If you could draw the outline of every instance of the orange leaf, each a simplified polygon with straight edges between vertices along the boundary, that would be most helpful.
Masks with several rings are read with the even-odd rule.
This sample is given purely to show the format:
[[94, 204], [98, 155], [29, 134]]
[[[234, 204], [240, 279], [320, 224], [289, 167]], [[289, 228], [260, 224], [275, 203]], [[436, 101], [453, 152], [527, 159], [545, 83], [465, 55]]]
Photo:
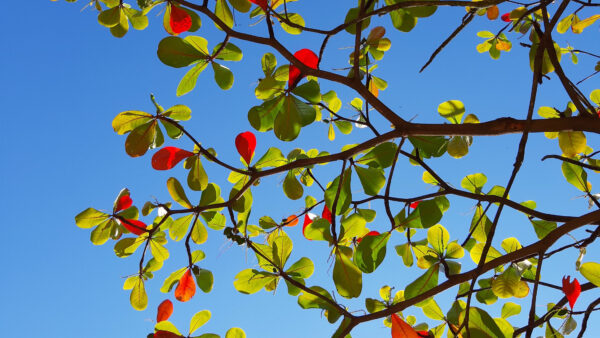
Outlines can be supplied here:
[[495, 20], [498, 18], [499, 14], [499, 10], [497, 6], [495, 4], [494, 6], [487, 8], [486, 15], [487, 13], [487, 18], [490, 20]]
[[166, 299], [158, 306], [157, 317], [157, 322], [168, 320], [171, 315], [173, 312], [173, 306], [172, 302], [168, 299]]
[[419, 334], [409, 325], [398, 316], [395, 314], [391, 314], [392, 329], [391, 327], [392, 338], [420, 338]]
[[298, 224], [299, 220], [297, 216], [295, 215], [290, 215], [284, 222], [285, 226], [294, 226]]
[[154, 169], [159, 170], [167, 170], [172, 168], [176, 165], [182, 160], [189, 157], [194, 155], [194, 153], [184, 150], [180, 149], [176, 147], [169, 146], [161, 149], [153, 155], [151, 162]]
[[195, 294], [196, 290], [196, 285], [190, 269], [187, 269], [186, 271], [179, 281], [177, 288], [175, 290], [175, 298], [182, 302], [186, 302], [190, 300]]

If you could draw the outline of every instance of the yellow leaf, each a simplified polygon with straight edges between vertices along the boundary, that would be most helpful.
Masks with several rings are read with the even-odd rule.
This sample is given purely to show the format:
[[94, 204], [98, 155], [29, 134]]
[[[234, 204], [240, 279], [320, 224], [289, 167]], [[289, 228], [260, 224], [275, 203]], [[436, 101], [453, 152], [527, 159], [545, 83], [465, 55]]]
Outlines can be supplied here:
[[330, 123], [329, 126], [328, 135], [328, 139], [331, 141], [335, 140], [335, 132], [333, 126], [334, 125]]
[[579, 21], [575, 24], [575, 19], [572, 25], [572, 28], [573, 32], [578, 34], [582, 32], [584, 28], [585, 28], [591, 25], [600, 18], [600, 14], [597, 14], [583, 20]]

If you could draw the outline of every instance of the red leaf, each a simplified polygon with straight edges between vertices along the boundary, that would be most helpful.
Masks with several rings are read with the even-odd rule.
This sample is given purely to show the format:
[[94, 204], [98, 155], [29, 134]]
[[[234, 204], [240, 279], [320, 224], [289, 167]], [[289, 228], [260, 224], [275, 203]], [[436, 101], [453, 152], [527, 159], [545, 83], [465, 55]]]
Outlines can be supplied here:
[[130, 219], [126, 219], [120, 222], [129, 232], [130, 232], [138, 236], [144, 233], [146, 228], [146, 224], [138, 220]]
[[298, 216], [294, 215], [290, 215], [284, 222], [286, 224], [284, 225], [289, 227], [294, 226], [298, 224], [299, 220]]
[[154, 338], [179, 338], [183, 336], [167, 331], [164, 331], [162, 330], [154, 333]]
[[158, 306], [157, 315], [157, 323], [163, 321], [168, 320], [171, 315], [173, 312], [173, 306], [172, 302], [168, 299], [166, 299]]
[[302, 230], [304, 237], [306, 237], [305, 232], [306, 227], [313, 222], [313, 219], [317, 216], [314, 214], [310, 213], [306, 213], [304, 219], [303, 230]]
[[[315, 53], [308, 49], [301, 49], [294, 54], [294, 57], [300, 61], [301, 63], [310, 68], [316, 69], [319, 61], [318, 57]], [[294, 65], [290, 65], [289, 70], [289, 74], [288, 87], [290, 90], [296, 87], [298, 83], [304, 76], [298, 68]]]
[[235, 141], [235, 145], [239, 154], [240, 154], [248, 166], [249, 165], [254, 154], [254, 151], [256, 147], [256, 136], [251, 132], [247, 131], [242, 133], [241, 133], [236, 137]]
[[332, 221], [332, 216], [331, 212], [327, 206], [325, 205], [324, 209], [322, 213], [322, 218], [328, 220], [330, 224]]
[[423, 331], [417, 331], [417, 333], [419, 336], [420, 337], [426, 338], [430, 337], [429, 331], [425, 330], [421, 330]]
[[568, 300], [570, 306], [572, 310], [581, 292], [581, 288], [579, 282], [575, 277], [572, 282], [570, 280], [571, 276], [564, 276], [562, 280], [562, 289]]
[[251, 0], [249, 1], [259, 6], [263, 9], [264, 12], [267, 12], [268, 2], [268, 0]]
[[132, 203], [132, 200], [128, 194], [120, 197], [118, 201], [115, 209], [115, 213], [128, 208], [131, 207]]
[[412, 203], [409, 205], [409, 207], [415, 209], [413, 208], [417, 208], [417, 207], [421, 201], [417, 201]]
[[391, 330], [392, 338], [421, 338], [418, 334], [414, 329], [395, 314], [392, 314], [391, 317], [392, 326]]
[[154, 169], [159, 170], [167, 170], [172, 168], [176, 165], [182, 160], [189, 157], [194, 155], [194, 153], [174, 147], [169, 146], [161, 149], [153, 155], [151, 162]]
[[505, 22], [511, 22], [510, 15], [510, 13], [506, 13], [501, 16], [501, 20]]
[[364, 237], [365, 238], [367, 236], [377, 236], [381, 234], [377, 231], [371, 231], [362, 237], [357, 239], [357, 243], [360, 243]]
[[175, 5], [169, 4], [170, 8], [170, 16], [169, 21], [170, 27], [173, 33], [177, 35], [190, 29], [192, 25], [192, 20], [190, 15], [186, 10], [182, 9]]
[[186, 271], [179, 281], [177, 288], [175, 290], [175, 298], [182, 302], [186, 302], [190, 300], [195, 294], [196, 289], [196, 285], [190, 269], [187, 269]]

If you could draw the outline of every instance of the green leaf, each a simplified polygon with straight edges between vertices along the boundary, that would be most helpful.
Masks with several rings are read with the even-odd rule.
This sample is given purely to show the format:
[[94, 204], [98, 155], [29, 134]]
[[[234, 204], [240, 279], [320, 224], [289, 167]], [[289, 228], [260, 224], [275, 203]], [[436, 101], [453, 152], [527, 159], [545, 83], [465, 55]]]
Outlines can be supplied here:
[[[304, 292], [298, 297], [298, 304], [304, 309], [316, 308], [326, 310], [327, 314], [327, 318], [330, 323], [333, 323], [337, 321], [341, 315], [336, 308], [334, 308], [331, 304], [316, 296], [310, 293]], [[311, 286], [310, 289], [326, 297], [327, 298], [332, 299], [331, 295], [324, 289], [318, 286]]]
[[468, 175], [461, 181], [461, 187], [473, 193], [478, 194], [482, 194], [482, 189], [487, 181], [487, 177], [481, 173], [476, 174]]
[[318, 219], [307, 226], [303, 229], [303, 233], [306, 238], [310, 240], [321, 240], [329, 242], [333, 242], [332, 236], [330, 232], [330, 226], [329, 222], [325, 219]]
[[276, 137], [284, 141], [291, 141], [297, 138], [300, 132], [302, 126], [300, 114], [292, 96], [286, 96], [282, 109], [277, 115], [274, 120], [273, 126]]
[[449, 155], [455, 158], [461, 158], [468, 154], [469, 146], [470, 144], [466, 136], [453, 136], [449, 141], [447, 147], [447, 151]]
[[119, 24], [120, 23], [122, 14], [120, 5], [115, 7], [111, 8], [110, 8], [103, 11], [99, 13], [98, 18], [98, 22], [102, 25], [109, 28], [113, 27]]
[[579, 271], [585, 278], [593, 284], [597, 286], [600, 286], [600, 264], [593, 262], [587, 262], [582, 264], [581, 265]]
[[[216, 59], [226, 61], [241, 61], [243, 57], [242, 51], [235, 45], [231, 43], [227, 43], [215, 58]], [[213, 56], [220, 49], [222, 44], [220, 43], [214, 47], [213, 52]]]
[[214, 72], [214, 76], [215, 80], [221, 89], [226, 90], [230, 89], [233, 85], [234, 79], [233, 73], [228, 68], [217, 63], [212, 61], [212, 65]]
[[144, 155], [149, 148], [154, 148], [162, 145], [164, 140], [162, 134], [157, 126], [157, 122], [153, 120], [134, 128], [128, 136], [125, 142], [125, 149], [128, 155], [132, 157], [138, 157]]
[[438, 111], [440, 115], [448, 120], [454, 124], [460, 124], [463, 116], [465, 112], [465, 108], [463, 103], [458, 100], [451, 100], [441, 103], [438, 107]]
[[129, 238], [124, 238], [120, 240], [115, 244], [114, 249], [116, 256], [122, 258], [127, 257], [134, 253], [137, 248], [143, 243], [145, 239], [140, 237], [127, 237]]
[[311, 80], [293, 89], [292, 93], [301, 97], [312, 103], [317, 104], [321, 101], [320, 87], [317, 81]]
[[354, 213], [341, 221], [341, 228], [339, 236], [340, 241], [349, 241], [356, 237], [361, 237], [365, 235], [368, 231], [366, 228], [366, 221], [360, 214]]
[[93, 227], [101, 223], [107, 219], [109, 215], [92, 208], [88, 208], [80, 213], [75, 217], [75, 221], [77, 226], [85, 229]]
[[391, 234], [387, 232], [376, 236], [364, 236], [354, 252], [354, 261], [356, 265], [362, 272], [369, 273], [374, 272], [383, 261], [386, 254], [386, 246]]
[[194, 266], [192, 269], [198, 286], [203, 292], [208, 293], [212, 290], [214, 282], [214, 278], [212, 272], [209, 270], [204, 269]]
[[251, 3], [247, 0], [229, 0], [230, 3], [234, 9], [243, 13], [245, 13], [249, 11], [251, 7]]
[[190, 325], [189, 335], [190, 335], [198, 329], [209, 321], [211, 317], [211, 312], [207, 310], [203, 310], [199, 312], [198, 312], [191, 318]]
[[190, 214], [179, 218], [174, 221], [171, 225], [169, 231], [169, 235], [172, 240], [176, 241], [180, 241], [186, 235], [193, 218], [194, 218], [194, 214]]
[[413, 260], [414, 260], [411, 248], [411, 245], [408, 243], [406, 243], [401, 245], [397, 245], [395, 248], [398, 255], [402, 257], [403, 262], [405, 266], [410, 267], [413, 265]]
[[361, 164], [365, 164], [371, 167], [387, 168], [391, 166], [393, 162], [394, 157], [397, 147], [393, 142], [386, 142], [376, 146], [363, 156], [354, 162]]
[[286, 271], [287, 274], [293, 277], [304, 278], [302, 279], [308, 278], [313, 275], [314, 269], [314, 264], [308, 257], [303, 257], [290, 266]]
[[447, 230], [443, 226], [438, 224], [430, 228], [427, 233], [427, 237], [428, 241], [431, 246], [440, 256], [444, 254], [448, 245], [449, 239], [449, 234]]
[[176, 92], [176, 96], [181, 96], [187, 94], [195, 88], [198, 76], [202, 73], [209, 63], [205, 60], [201, 60], [193, 67], [186, 73], [179, 83]]
[[337, 250], [336, 249], [335, 258], [335, 263], [333, 271], [333, 279], [337, 290], [340, 295], [345, 298], [354, 298], [360, 296], [362, 288], [362, 273], [354, 263], [344, 254]]
[[186, 267], [179, 269], [170, 274], [165, 280], [163, 284], [160, 289], [161, 292], [166, 293], [170, 292], [173, 287], [181, 278], [187, 269], [187, 267]]
[[235, 327], [228, 330], [225, 336], [225, 338], [246, 338], [246, 335], [244, 331], [240, 328]]
[[300, 199], [303, 195], [304, 191], [302, 185], [298, 181], [292, 171], [289, 171], [286, 176], [283, 183], [283, 190], [285, 194], [289, 199], [294, 200]]
[[586, 192], [590, 191], [591, 186], [587, 180], [587, 174], [583, 168], [579, 166], [572, 164], [568, 162], [563, 162], [561, 167], [563, 174], [567, 181], [581, 191]]
[[282, 152], [278, 148], [271, 147], [267, 151], [254, 165], [255, 168], [260, 169], [267, 167], [278, 167], [284, 165], [288, 163], [287, 159], [283, 156]]
[[390, 12], [390, 16], [393, 26], [397, 29], [403, 32], [410, 32], [416, 25], [418, 19], [409, 12], [408, 10], [399, 9], [394, 11]]
[[[215, 5], [214, 14], [229, 27], [233, 27], [234, 19], [233, 21], [233, 16], [229, 7], [226, 1], [224, 0], [217, 0]], [[215, 22], [215, 26], [220, 29], [222, 29], [216, 24]]]
[[208, 184], [208, 177], [204, 169], [199, 156], [192, 156], [189, 161], [191, 162], [191, 167], [187, 177], [187, 182], [189, 187], [193, 190], [197, 191], [201, 191], [207, 188]]
[[224, 202], [223, 198], [221, 196], [221, 192], [219, 186], [214, 183], [209, 183], [206, 189], [202, 192], [199, 205], [201, 206], [205, 206]]
[[[489, 314], [480, 308], [474, 307], [469, 308], [469, 319], [468, 326], [471, 333], [471, 337], [496, 337], [494, 338], [506, 337]], [[465, 316], [465, 310], [459, 315], [459, 321], [462, 322]]]
[[95, 245], [101, 245], [105, 243], [109, 239], [110, 235], [113, 231], [114, 227], [116, 227], [116, 222], [111, 219], [108, 219], [98, 225], [91, 233], [90, 238], [91, 242]]
[[112, 122], [112, 126], [114, 130], [117, 134], [122, 135], [146, 123], [152, 119], [153, 115], [140, 111], [126, 111], [122, 112], [115, 117]]
[[197, 244], [202, 244], [206, 242], [208, 235], [207, 231], [203, 223], [198, 219], [194, 224], [193, 227], [191, 237], [193, 242]]
[[197, 36], [188, 36], [183, 39], [179, 37], [170, 36], [161, 40], [159, 44], [157, 54], [160, 60], [165, 64], [172, 67], [177, 68], [185, 67], [201, 60], [204, 60], [209, 58], [207, 47], [207, 42], [204, 38]]
[[140, 276], [136, 281], [130, 295], [130, 302], [132, 306], [135, 310], [140, 311], [144, 310], [147, 306], [148, 302], [147, 295], [144, 286], [144, 281]]
[[556, 222], [553, 222], [541, 220], [530, 220], [530, 221], [533, 226], [535, 231], [538, 238], [538, 239], [542, 239], [548, 234], [558, 227], [557, 226]]
[[270, 130], [274, 128], [274, 124], [275, 118], [279, 115], [285, 101], [286, 95], [280, 95], [270, 100], [265, 102], [260, 106], [256, 106], [251, 108], [248, 113], [248, 119], [251, 125], [258, 131], [264, 132]]
[[405, 294], [404, 292], [405, 299], [410, 299], [415, 297], [433, 288], [438, 285], [439, 265], [435, 264], [428, 269], [424, 274], [419, 277], [405, 288]]
[[426, 316], [434, 320], [443, 320], [445, 316], [443, 312], [437, 303], [433, 298], [429, 298], [424, 304], [422, 303], [418, 304], [418, 305]]
[[153, 256], [156, 260], [161, 262], [167, 260], [169, 257], [169, 252], [164, 246], [154, 239], [153, 238], [150, 242], [150, 246], [151, 250]]
[[333, 212], [333, 203], [337, 193], [340, 179], [339, 175], [325, 191], [325, 198], [326, 204], [331, 211], [336, 215], [340, 215], [344, 213], [348, 208], [352, 199], [351, 189], [350, 185], [351, 181], [351, 169], [349, 168], [344, 171], [342, 185], [340, 189], [339, 196], [336, 206], [336, 210]]
[[419, 150], [419, 156], [426, 158], [435, 157], [439, 157], [446, 153], [448, 141], [445, 137], [441, 136], [413, 136], [408, 138], [415, 148]]
[[359, 178], [365, 192], [365, 194], [373, 196], [377, 195], [384, 185], [385, 185], [386, 181], [383, 169], [371, 167], [364, 168], [357, 165], [354, 168]]
[[273, 249], [273, 262], [281, 269], [283, 269], [290, 255], [293, 248], [293, 244], [290, 238], [286, 235], [276, 236], [272, 243]]
[[269, 283], [278, 278], [276, 275], [269, 273], [265, 272], [261, 272], [253, 269], [246, 269], [237, 274], [235, 278], [234, 285], [237, 291], [246, 294], [251, 294], [255, 293], [259, 291]]
[[527, 296], [529, 292], [529, 288], [526, 282], [521, 280], [520, 276], [515, 268], [511, 266], [507, 269], [499, 276], [493, 278], [491, 283], [492, 291], [495, 295], [501, 298], [508, 298], [512, 297], [523, 298]]
[[508, 302], [503, 305], [501, 312], [501, 317], [504, 318], [509, 318], [507, 317], [518, 315], [521, 311], [521, 305], [512, 302]]
[[[303, 18], [299, 14], [295, 13], [287, 13], [287, 19], [291, 22], [300, 26], [303, 27], [305, 26], [305, 22]], [[280, 23], [283, 30], [287, 32], [288, 34], [297, 35], [301, 33], [302, 29], [288, 25], [288, 24], [282, 21]], [[282, 16], [286, 16], [284, 13]]]
[[[481, 258], [482, 252], [483, 254], [484, 243], [477, 243], [470, 251], [470, 255], [474, 263], [478, 264]], [[486, 263], [494, 259], [502, 256], [503, 255], [494, 248], [495, 247], [490, 247], [485, 260]]]
[[189, 201], [182, 186], [176, 178], [172, 177], [167, 180], [167, 187], [172, 199], [181, 205], [186, 208], [192, 208], [193, 206]]

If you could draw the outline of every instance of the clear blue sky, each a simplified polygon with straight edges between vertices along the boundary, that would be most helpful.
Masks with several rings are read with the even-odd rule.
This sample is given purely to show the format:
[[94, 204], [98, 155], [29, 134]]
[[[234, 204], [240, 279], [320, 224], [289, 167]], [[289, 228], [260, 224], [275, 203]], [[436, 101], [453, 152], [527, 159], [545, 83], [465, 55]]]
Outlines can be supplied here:
[[[185, 70], [166, 67], [156, 58], [156, 45], [165, 35], [159, 8], [152, 11], [148, 30], [131, 32], [119, 40], [98, 24], [93, 10], [80, 11], [85, 2], [20, 1], [5, 10], [0, 69], [2, 76], [3, 129], [0, 139], [0, 204], [4, 206], [2, 256], [0, 331], [7, 337], [143, 337], [152, 330], [156, 306], [165, 298], [175, 299], [158, 291], [166, 274], [185, 265], [185, 250], [181, 242], [168, 245], [172, 255], [161, 272], [147, 284], [149, 307], [140, 313], [129, 306], [129, 293], [122, 290], [123, 277], [136, 272], [139, 254], [125, 260], [115, 257], [111, 242], [97, 248], [89, 242], [89, 231], [76, 228], [73, 217], [88, 206], [107, 210], [121, 188], [128, 187], [137, 206], [155, 197], [167, 202], [166, 179], [172, 175], [185, 179], [183, 168], [164, 173], [150, 169], [150, 153], [141, 158], [129, 159], [124, 150], [125, 137], [116, 135], [110, 125], [115, 114], [128, 109], [154, 111], [147, 95], [154, 93], [165, 108], [179, 103], [192, 107], [192, 120], [185, 124], [202, 143], [216, 149], [221, 159], [238, 166], [233, 140], [239, 132], [252, 129], [246, 118], [249, 107], [259, 104], [253, 93], [260, 72], [260, 56], [269, 50], [233, 40], [244, 51], [244, 61], [229, 65], [235, 75], [235, 86], [225, 93], [216, 86], [210, 70], [200, 76], [196, 90], [183, 97], [175, 97], [175, 89]], [[502, 116], [525, 118], [531, 78], [525, 48], [520, 47], [516, 35], [510, 35], [514, 50], [497, 61], [475, 50], [480, 30], [498, 31], [503, 23], [479, 17], [454, 41], [422, 75], [417, 72], [440, 42], [456, 27], [465, 9], [440, 9], [433, 18], [421, 20], [412, 35], [388, 29], [393, 44], [376, 74], [387, 80], [390, 87], [379, 97], [404, 118], [422, 122], [443, 123], [436, 110], [441, 101], [459, 99], [484, 122]], [[237, 271], [257, 265], [253, 254], [224, 240], [220, 233], [212, 231], [202, 249], [208, 256], [201, 266], [215, 272], [215, 287], [211, 294], [199, 294], [187, 304], [176, 302], [173, 322], [185, 333], [192, 313], [204, 309], [212, 310], [212, 320], [198, 332], [224, 333], [229, 327], [240, 326], [253, 338], [328, 336], [337, 327], [326, 322], [317, 310], [302, 310], [283, 288], [274, 295], [263, 292], [248, 297], [235, 291], [232, 282]], [[510, 196], [516, 201], [535, 200], [539, 210], [576, 216], [587, 211], [587, 202], [563, 179], [558, 162], [539, 162], [542, 155], [561, 153], [557, 144], [540, 134], [530, 137], [524, 167]], [[506, 184], [513, 165], [518, 135], [495, 138], [476, 138], [468, 156], [460, 161], [445, 156], [430, 165], [456, 187], [465, 175], [483, 171], [488, 177], [487, 187]], [[401, 289], [423, 272], [405, 268], [392, 247], [405, 241], [401, 235], [391, 239], [386, 261], [373, 276], [365, 275], [361, 300], [341, 301], [353, 310], [362, 309], [364, 296], [378, 298], [378, 288], [386, 283]], [[255, 193], [254, 223], [264, 213], [278, 219], [302, 210], [303, 201], [285, 201], [281, 186], [283, 175], [265, 179]], [[296, 246], [290, 262], [307, 255], [317, 262], [318, 272], [306, 282], [333, 290], [330, 262], [323, 261], [329, 252], [323, 243], [309, 243], [302, 238], [300, 226], [289, 230]], [[326, 124], [316, 123], [303, 130], [297, 144], [306, 149], [339, 150], [342, 145], [371, 137], [366, 128], [329, 143]], [[304, 0], [298, 5], [310, 26], [333, 27], [346, 16], [337, 1]], [[406, 196], [433, 191], [420, 180], [422, 170], [402, 159], [394, 183], [395, 194]], [[462, 239], [473, 214], [472, 204], [452, 198], [452, 206], [441, 223], [449, 229], [452, 239]], [[499, 239], [517, 235], [524, 245], [536, 239], [532, 228], [524, 216], [508, 210], [502, 218]], [[578, 253], [573, 249], [545, 264], [543, 280], [557, 285], [565, 273], [584, 279], [573, 267]], [[344, 33], [327, 48], [323, 69], [346, 68], [351, 35]], [[551, 74], [552, 80], [544, 81], [537, 105], [564, 107], [568, 99], [559, 88], [559, 81]], [[567, 73], [576, 81], [591, 73], [595, 60], [581, 56], [578, 68], [563, 60]], [[353, 337], [389, 336], [389, 330], [379, 320], [355, 329]], [[589, 51], [598, 34], [597, 24], [580, 36], [568, 35], [569, 44]], [[304, 47], [318, 50], [320, 40], [307, 33], [283, 41], [293, 51]], [[274, 145], [287, 152], [298, 145], [278, 142], [272, 133], [258, 134], [257, 155]], [[210, 49], [223, 37], [205, 17], [198, 33], [209, 41]], [[562, 293], [542, 288], [537, 314], [545, 313], [545, 303], [559, 300]], [[228, 194], [227, 173], [209, 166], [209, 175]], [[598, 291], [582, 294], [576, 311], [598, 296]], [[580, 86], [586, 95], [600, 85], [596, 77]], [[324, 182], [332, 180], [335, 165], [317, 172]], [[382, 212], [371, 228], [384, 230], [388, 225]], [[354, 94], [340, 89], [345, 113]], [[598, 249], [589, 248], [585, 261], [598, 260]], [[166, 144], [191, 149], [191, 143], [183, 139]], [[239, 29], [248, 29], [246, 16], [238, 13]], [[588, 145], [598, 148], [598, 136], [588, 134]], [[265, 35], [264, 22], [249, 29]], [[438, 301], [445, 312], [451, 304], [443, 296]], [[405, 312], [427, 320], [419, 309]], [[323, 91], [340, 88], [322, 81]], [[381, 17], [372, 22], [389, 25], [389, 18]], [[523, 300], [523, 314], [528, 311], [530, 297]], [[591, 183], [600, 185], [596, 175], [590, 174]], [[466, 257], [463, 271], [473, 266]], [[385, 130], [387, 123], [377, 120], [378, 126]], [[319, 197], [316, 186], [307, 191]], [[499, 317], [498, 305], [489, 311]], [[520, 326], [526, 321], [523, 316], [516, 323]]]

